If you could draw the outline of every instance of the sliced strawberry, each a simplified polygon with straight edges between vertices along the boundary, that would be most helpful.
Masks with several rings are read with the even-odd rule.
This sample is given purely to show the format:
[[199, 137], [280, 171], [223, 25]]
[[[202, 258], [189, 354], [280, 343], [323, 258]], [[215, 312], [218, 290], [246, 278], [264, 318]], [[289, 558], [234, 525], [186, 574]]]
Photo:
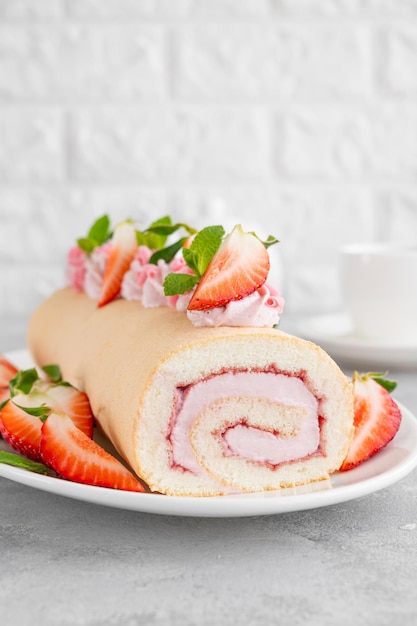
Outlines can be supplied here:
[[9, 360], [7, 360], [4, 356], [0, 355], [0, 387], [4, 387], [8, 386], [10, 380], [17, 374], [18, 370]]
[[0, 412], [0, 431], [5, 441], [15, 450], [30, 459], [37, 461], [41, 461], [40, 450], [40, 444], [42, 423], [39, 417], [31, 415], [15, 404], [13, 400], [9, 400], [3, 407]]
[[0, 387], [0, 408], [1, 410], [1, 405], [10, 397], [10, 391], [8, 386], [6, 387]]
[[30, 392], [26, 394], [22, 393], [13, 396], [13, 402], [19, 407], [30, 409], [42, 409], [44, 418], [49, 412], [49, 410], [65, 413], [74, 421], [75, 425], [91, 438], [93, 434], [94, 421], [93, 416], [88, 398], [86, 394], [65, 383], [53, 384], [39, 378], [32, 386]]
[[[42, 424], [48, 414], [53, 410], [66, 413], [83, 432], [91, 438], [93, 434], [93, 416], [87, 395], [61, 380], [60, 371], [56, 382], [40, 379], [35, 367], [31, 369], [19, 371], [10, 384], [12, 399], [6, 403], [0, 413], [0, 431], [4, 439], [17, 451], [31, 459], [38, 461], [41, 430]], [[0, 405], [10, 397], [9, 388], [1, 388], [0, 393]]]
[[[8, 398], [10, 398], [10, 391], [9, 382], [14, 378], [18, 371], [18, 370], [10, 361], [0, 354], [0, 410], [3, 403], [5, 403]], [[0, 417], [0, 423], [1, 421], [1, 415]], [[0, 429], [0, 435], [1, 433], [1, 427]]]
[[41, 447], [41, 452], [44, 462], [51, 467], [63, 478], [80, 483], [130, 491], [143, 492], [145, 488], [128, 469], [96, 443], [75, 427], [73, 423], [67, 416], [52, 412], [42, 426]]
[[76, 426], [86, 434], [90, 438], [92, 438], [94, 422], [93, 416], [89, 400], [87, 394], [78, 390], [70, 385], [57, 384], [59, 385], [50, 385], [46, 392], [45, 403], [52, 408], [55, 412], [64, 413], [69, 416]]
[[[398, 431], [401, 421], [401, 411], [387, 389], [383, 385], [384, 381], [377, 375], [368, 374], [362, 375], [355, 372], [353, 379], [354, 407], [354, 436], [345, 459], [340, 469], [342, 471], [350, 470], [368, 459], [375, 454], [390, 442]], [[382, 384], [376, 381], [381, 380]]]
[[116, 227], [112, 241], [112, 246], [105, 270], [100, 298], [98, 304], [100, 307], [106, 304], [112, 300], [119, 294], [124, 275], [128, 270], [136, 252], [138, 247], [136, 236], [136, 231], [133, 224], [129, 222], [124, 222]]
[[202, 310], [226, 305], [229, 301], [242, 299], [260, 288], [266, 280], [270, 266], [269, 254], [261, 241], [253, 234], [244, 232], [239, 224], [233, 230], [224, 240], [210, 262], [203, 276], [197, 286], [188, 306], [188, 310]]

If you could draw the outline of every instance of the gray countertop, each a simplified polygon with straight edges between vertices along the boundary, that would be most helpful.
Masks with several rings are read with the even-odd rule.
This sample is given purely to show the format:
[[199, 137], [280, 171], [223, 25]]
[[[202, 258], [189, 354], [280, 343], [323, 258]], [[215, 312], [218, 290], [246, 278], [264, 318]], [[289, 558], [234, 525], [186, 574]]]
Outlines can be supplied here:
[[[51, 494], [0, 478], [0, 617], [3, 626], [69, 626], [210, 625], [337, 625], [414, 626], [417, 622], [417, 469], [391, 487], [352, 501], [317, 509], [259, 517], [233, 518], [201, 518], [154, 515], [96, 505]], [[395, 397], [417, 415], [417, 371], [390, 372], [400, 382]], [[23, 322], [1, 323], [0, 350], [5, 351], [24, 346]]]

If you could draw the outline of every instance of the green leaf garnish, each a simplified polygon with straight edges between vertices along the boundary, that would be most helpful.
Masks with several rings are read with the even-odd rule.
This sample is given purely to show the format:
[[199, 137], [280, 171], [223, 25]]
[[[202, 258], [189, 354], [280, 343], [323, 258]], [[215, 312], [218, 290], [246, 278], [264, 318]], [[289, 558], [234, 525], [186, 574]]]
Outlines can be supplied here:
[[211, 226], [203, 229], [196, 234], [189, 248], [183, 248], [183, 257], [188, 267], [193, 271], [193, 275], [189, 274], [175, 273], [168, 274], [163, 284], [165, 296], [169, 296], [181, 294], [191, 290], [199, 281], [206, 270], [208, 265], [220, 246], [225, 232], [222, 226]]
[[94, 222], [90, 229], [88, 233], [88, 238], [94, 240], [100, 245], [104, 243], [108, 240], [111, 235], [110, 222], [108, 215], [103, 215]]
[[[0, 404], [0, 410], [6, 405], [9, 400], [14, 398], [19, 395], [28, 395], [32, 392], [34, 384], [40, 379], [36, 368], [31, 368], [26, 370], [20, 370], [16, 375], [9, 383], [10, 393], [10, 397]], [[49, 378], [49, 382], [51, 386], [73, 386], [68, 382], [62, 380], [62, 375], [58, 365], [53, 364], [44, 366], [42, 369]], [[33, 416], [39, 417], [44, 422], [52, 409], [44, 404], [36, 407], [28, 407], [15, 403], [20, 409]]]
[[206, 270], [209, 263], [220, 246], [225, 232], [223, 226], [210, 226], [201, 230], [194, 238], [190, 247], [183, 249], [183, 256], [186, 263], [200, 279]]
[[37, 462], [26, 458], [16, 454], [5, 451], [0, 451], [0, 463], [7, 464], [16, 467], [22, 468], [33, 472], [50, 476], [55, 476], [55, 472], [42, 463]]
[[163, 284], [165, 296], [169, 296], [183, 294], [191, 290], [198, 283], [199, 279], [197, 276], [188, 274], [176, 273], [171, 273], [166, 276]]
[[87, 238], [78, 238], [77, 240], [77, 244], [79, 248], [88, 254], [91, 254], [96, 246], [96, 244], [92, 241]]
[[143, 231], [136, 230], [136, 236], [138, 245], [144, 245], [152, 249], [158, 249], [163, 248], [169, 235], [159, 233], [159, 228], [164, 226], [169, 228], [173, 225], [170, 216], [165, 216], [152, 223], [148, 228]]
[[152, 254], [148, 262], [152, 264], [157, 264], [158, 260], [163, 259], [167, 263], [173, 260], [178, 251], [182, 248], [185, 242], [187, 241], [188, 237], [184, 237], [173, 244], [159, 250]]
[[42, 368], [42, 369], [48, 377], [49, 378], [51, 382], [58, 383], [62, 381], [62, 376], [61, 371], [58, 365], [57, 365], [51, 364], [53, 365], [47, 365], [43, 367]]
[[36, 368], [30, 368], [32, 369], [23, 370], [19, 371], [9, 384], [11, 396], [11, 398], [20, 393], [25, 394], [29, 394], [34, 384], [39, 378]]
[[385, 378], [388, 372], [379, 373], [381, 372], [376, 373], [372, 372], [374, 373], [369, 373], [369, 376], [373, 378], [373, 380], [379, 384], [390, 393], [395, 390], [398, 384], [396, 381], [388, 380], [390, 379]]
[[167, 237], [175, 232], [181, 228], [182, 228], [191, 235], [197, 233], [197, 230], [184, 223], [174, 223], [176, 224], [162, 222], [162, 220], [157, 221], [159, 222], [154, 222], [145, 232], [151, 232]]
[[167, 241], [168, 237], [180, 229], [184, 230], [191, 235], [197, 232], [195, 229], [184, 223], [177, 223], [173, 224], [170, 216], [164, 216], [154, 222], [147, 228], [143, 231], [136, 231], [138, 245], [145, 245], [152, 249], [159, 251], [163, 249], [168, 251], [157, 257], [152, 256], [149, 263], [157, 263], [160, 257], [165, 260], [169, 259], [167, 262], [172, 259], [185, 242], [188, 237], [179, 239], [182, 243], [179, 245], [179, 242], [172, 245], [178, 245], [178, 247], [170, 258], [171, 250], [171, 246], [164, 248]]
[[78, 246], [88, 254], [89, 254], [97, 247], [104, 244], [113, 235], [110, 226], [110, 220], [108, 215], [103, 215], [95, 221], [89, 230], [87, 236], [77, 239]]
[[360, 374], [359, 372], [355, 371], [352, 378], [353, 380], [355, 379], [366, 380], [367, 378], [371, 378], [385, 389], [390, 393], [395, 390], [398, 384], [396, 381], [393, 381], [386, 378], [387, 372], [368, 372], [364, 374]]

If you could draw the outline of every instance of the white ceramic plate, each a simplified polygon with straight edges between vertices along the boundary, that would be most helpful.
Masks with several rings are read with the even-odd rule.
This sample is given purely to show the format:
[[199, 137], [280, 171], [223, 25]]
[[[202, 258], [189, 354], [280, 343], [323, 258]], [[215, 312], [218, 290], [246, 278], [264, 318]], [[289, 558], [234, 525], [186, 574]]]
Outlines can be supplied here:
[[[4, 464], [0, 464], [0, 476], [37, 489], [59, 495], [96, 504], [142, 512], [169, 515], [201, 517], [239, 517], [286, 513], [322, 507], [347, 501], [370, 494], [391, 485], [404, 477], [417, 466], [417, 420], [409, 410], [401, 406], [403, 418], [400, 428], [394, 440], [379, 453], [356, 469], [342, 473], [337, 472], [328, 480], [301, 487], [263, 493], [204, 498], [167, 496], [156, 494], [127, 492], [73, 483], [57, 478], [40, 475]], [[27, 353], [20, 352], [7, 355], [11, 360], [21, 367], [31, 366]], [[1, 440], [0, 445], [6, 450], [6, 444]]]
[[373, 340], [368, 340], [355, 336], [348, 318], [343, 314], [333, 314], [307, 318], [298, 322], [294, 330], [295, 333], [318, 344], [336, 360], [350, 365], [355, 369], [372, 366], [376, 366], [380, 372], [393, 367], [404, 368], [417, 368], [417, 343], [412, 341], [403, 343], [391, 342], [377, 342]]

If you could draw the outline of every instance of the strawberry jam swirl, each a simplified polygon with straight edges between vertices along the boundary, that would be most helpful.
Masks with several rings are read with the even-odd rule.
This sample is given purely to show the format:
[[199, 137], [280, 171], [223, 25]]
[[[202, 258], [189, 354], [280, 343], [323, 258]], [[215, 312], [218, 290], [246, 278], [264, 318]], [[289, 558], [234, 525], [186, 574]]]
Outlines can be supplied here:
[[[322, 441], [322, 418], [320, 414], [320, 401], [310, 390], [304, 373], [292, 374], [271, 370], [264, 371], [228, 371], [213, 375], [185, 387], [177, 387], [174, 410], [172, 415], [167, 440], [170, 448], [171, 466], [200, 476], [209, 469], [210, 459], [230, 457], [266, 466], [272, 471], [283, 464], [304, 460], [314, 455], [324, 454], [324, 445]], [[199, 441], [211, 442], [200, 450]], [[210, 424], [210, 431], [206, 433], [207, 424]]]
[[[188, 311], [187, 307], [194, 291], [189, 291], [182, 295], [172, 296], [165, 296], [163, 284], [168, 273], [191, 273], [183, 258], [178, 256], [168, 263], [161, 259], [156, 264], [148, 262], [154, 250], [142, 245], [137, 250], [128, 270], [124, 275], [118, 297], [128, 300], [139, 301], [146, 308], [165, 306], [173, 308], [186, 314], [195, 327], [239, 326], [272, 327], [278, 324], [284, 305], [284, 300], [279, 291], [267, 283], [251, 294], [241, 299], [230, 302], [224, 306], [216, 307], [202, 311]], [[71, 249], [67, 256], [66, 283], [78, 292], [84, 292], [93, 300], [99, 301], [106, 265], [113, 244], [109, 241], [101, 246], [97, 246], [90, 255], [76, 247]]]

